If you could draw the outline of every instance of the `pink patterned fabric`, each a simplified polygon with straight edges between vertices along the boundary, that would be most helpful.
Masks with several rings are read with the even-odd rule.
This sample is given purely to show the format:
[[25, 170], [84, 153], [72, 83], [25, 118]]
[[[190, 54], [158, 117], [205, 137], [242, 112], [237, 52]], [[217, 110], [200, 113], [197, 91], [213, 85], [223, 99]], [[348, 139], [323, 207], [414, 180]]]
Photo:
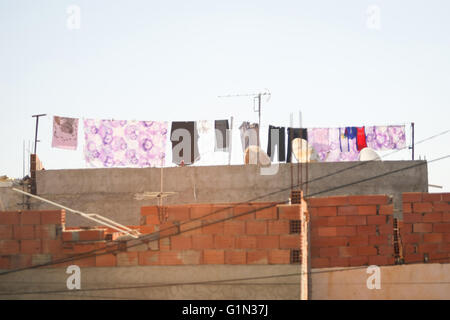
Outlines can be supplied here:
[[401, 149], [406, 148], [406, 142], [405, 125], [400, 125], [398, 126], [380, 126], [366, 127], [366, 139], [368, 147], [378, 151]]
[[144, 121], [124, 121], [84, 119], [85, 146], [84, 151], [86, 162], [92, 166], [97, 167], [145, 167], [164, 166], [168, 124], [167, 122]]
[[329, 152], [330, 152], [329, 139], [329, 130], [331, 129], [325, 128], [311, 128], [313, 129], [308, 129], [307, 134], [308, 138], [308, 142], [314, 150], [318, 157], [321, 162], [326, 160]]
[[[330, 150], [327, 157], [325, 161], [329, 162], [352, 161], [358, 161], [359, 157], [359, 152], [357, 149], [356, 139], [348, 139], [344, 136], [345, 128], [340, 128], [340, 134], [339, 132], [339, 128], [329, 128], [329, 146]], [[341, 135], [339, 141], [339, 134]], [[342, 146], [342, 152], [340, 151]]]
[[58, 148], [72, 150], [77, 150], [78, 125], [78, 119], [73, 118], [69, 118], [54, 116], [53, 119], [53, 127], [52, 148]]

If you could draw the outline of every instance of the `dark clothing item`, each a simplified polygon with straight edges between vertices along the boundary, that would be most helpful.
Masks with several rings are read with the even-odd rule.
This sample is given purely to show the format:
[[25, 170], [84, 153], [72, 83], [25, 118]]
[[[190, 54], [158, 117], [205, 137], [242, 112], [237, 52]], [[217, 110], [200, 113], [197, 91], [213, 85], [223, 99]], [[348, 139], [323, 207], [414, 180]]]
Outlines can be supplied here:
[[362, 149], [367, 147], [365, 131], [365, 127], [360, 127], [362, 128], [357, 128], [357, 136], [356, 134], [357, 142], [357, 147], [358, 151], [361, 151]]
[[249, 122], [243, 122], [239, 128], [240, 130], [241, 140], [243, 151], [245, 152], [250, 145], [254, 145], [256, 146], [260, 145], [259, 140], [259, 127], [258, 123], [254, 123], [250, 124]]
[[[215, 120], [215, 151], [223, 151], [228, 152], [229, 150], [230, 135], [229, 128], [229, 124], [228, 120]], [[218, 134], [218, 130], [220, 133], [222, 134]]]
[[[200, 158], [197, 141], [198, 139], [198, 133], [197, 129], [196, 122], [191, 121], [189, 122], [172, 122], [171, 129], [172, 153], [172, 162], [178, 165], [183, 161], [185, 165], [192, 164]], [[190, 144], [184, 144], [183, 147], [188, 147], [191, 149], [186, 150], [180, 146], [177, 147], [178, 144], [183, 143], [184, 139], [190, 140]], [[187, 132], [183, 131], [174, 136], [174, 132], [178, 129], [185, 129], [189, 133], [188, 137], [183, 135]], [[190, 151], [190, 157], [188, 152], [184, 151]]]
[[350, 152], [349, 140], [351, 139], [355, 139], [357, 136], [357, 128], [355, 127], [346, 127], [345, 129], [344, 136], [347, 138], [348, 152]]
[[[267, 154], [273, 162], [274, 155], [273, 153], [275, 146], [277, 146], [278, 156], [278, 161], [285, 161], [285, 128], [283, 127], [278, 127], [270, 125], [269, 126], [268, 141]], [[278, 130], [278, 141], [276, 138], [276, 133]]]
[[292, 142], [294, 139], [299, 138], [303, 139], [307, 141], [307, 129], [305, 128], [287, 128], [288, 136], [288, 143], [287, 158], [286, 162], [289, 163], [291, 162], [292, 152]]

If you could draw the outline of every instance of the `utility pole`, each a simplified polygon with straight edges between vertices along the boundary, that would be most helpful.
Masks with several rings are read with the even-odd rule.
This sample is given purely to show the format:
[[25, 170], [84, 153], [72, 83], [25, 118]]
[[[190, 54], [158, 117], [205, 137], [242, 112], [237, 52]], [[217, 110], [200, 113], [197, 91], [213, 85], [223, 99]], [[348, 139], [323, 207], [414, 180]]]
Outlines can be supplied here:
[[37, 152], [37, 142], [41, 142], [38, 139], [38, 134], [39, 118], [43, 116], [45, 116], [48, 114], [36, 114], [38, 115], [33, 115], [31, 116], [36, 118], [35, 139], [34, 150], [34, 154], [38, 153]]

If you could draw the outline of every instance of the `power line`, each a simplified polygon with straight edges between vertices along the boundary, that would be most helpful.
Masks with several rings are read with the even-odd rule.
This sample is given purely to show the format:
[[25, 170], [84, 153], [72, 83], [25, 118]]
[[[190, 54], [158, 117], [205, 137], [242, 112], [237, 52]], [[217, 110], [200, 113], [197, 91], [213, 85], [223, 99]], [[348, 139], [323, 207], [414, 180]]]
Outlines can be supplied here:
[[[255, 209], [230, 217], [218, 220], [202, 225], [191, 228], [181, 231], [180, 230], [175, 234], [159, 236], [160, 231], [165, 231], [177, 226], [170, 227], [159, 231], [159, 232], [149, 234], [136, 239], [127, 240], [124, 242], [133, 241], [131, 240], [142, 241], [132, 245], [126, 247], [131, 248], [135, 246], [141, 245], [143, 241], [147, 240], [149, 241], [158, 240], [177, 235], [197, 229], [236, 218], [245, 215], [276, 206], [288, 202], [286, 201], [282, 202], [277, 202], [270, 205]], [[0, 274], [0, 276], [7, 274], [35, 268], [79, 260], [102, 255], [116, 253], [122, 251], [119, 249], [95, 254], [95, 252], [106, 250], [107, 246], [102, 248], [96, 249], [88, 252], [39, 265], [11, 270], [6, 271]], [[318, 192], [312, 195], [324, 193], [345, 187], [385, 176], [413, 168], [424, 164], [425, 163], [414, 164], [414, 165], [398, 169], [375, 176], [332, 188]], [[190, 220], [184, 223], [190, 223], [193, 221], [209, 216], [218, 212], [216, 211], [205, 215], [196, 219]], [[450, 154], [430, 161], [428, 163], [439, 161], [450, 157]], [[236, 206], [236, 205], [218, 210], [221, 211]], [[155, 236], [157, 237], [153, 239], [147, 239]]]

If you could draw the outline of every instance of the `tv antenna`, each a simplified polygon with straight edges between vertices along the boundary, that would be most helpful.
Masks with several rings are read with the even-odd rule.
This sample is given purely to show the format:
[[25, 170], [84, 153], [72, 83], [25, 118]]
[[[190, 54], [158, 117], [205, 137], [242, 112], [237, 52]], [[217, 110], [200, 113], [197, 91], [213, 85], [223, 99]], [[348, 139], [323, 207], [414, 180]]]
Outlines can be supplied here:
[[[271, 94], [269, 90], [267, 89], [266, 88], [264, 92], [255, 93], [243, 94], [238, 94], [228, 95], [218, 96], [218, 98], [222, 98], [241, 97], [253, 97], [253, 108], [254, 112], [258, 112], [258, 135], [261, 128], [261, 114], [262, 98], [263, 96], [267, 96], [266, 102], [270, 101]], [[258, 147], [260, 147], [260, 140], [258, 136]]]

